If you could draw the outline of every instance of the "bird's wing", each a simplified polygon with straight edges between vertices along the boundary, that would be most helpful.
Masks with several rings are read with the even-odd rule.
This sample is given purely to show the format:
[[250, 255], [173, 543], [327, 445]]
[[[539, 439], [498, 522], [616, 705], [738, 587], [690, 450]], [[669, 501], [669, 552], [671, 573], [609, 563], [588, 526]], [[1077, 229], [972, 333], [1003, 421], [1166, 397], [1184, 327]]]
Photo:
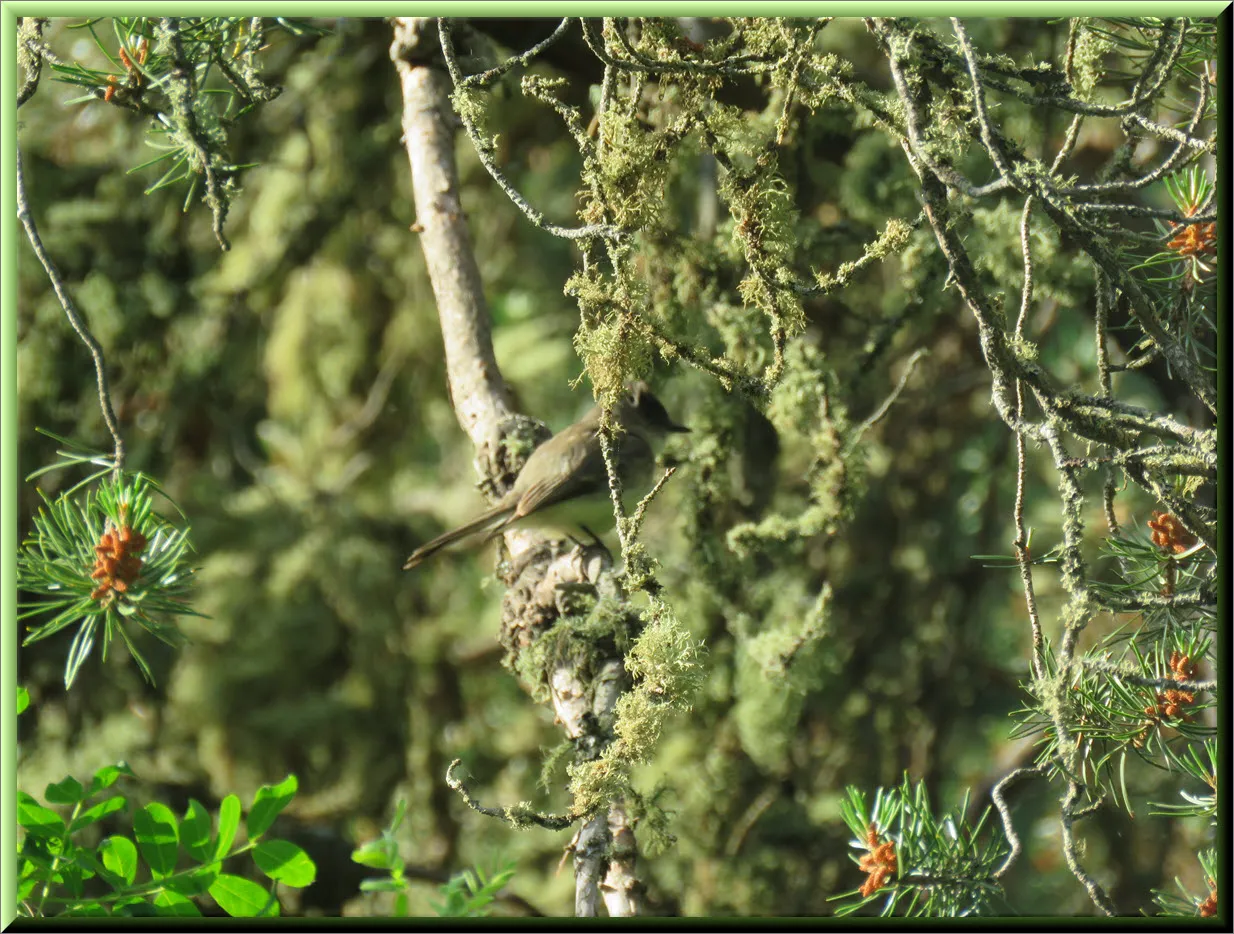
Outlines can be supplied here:
[[[529, 475], [538, 474], [551, 478], [539, 481], [520, 491], [512, 518], [520, 518], [534, 511], [574, 497], [592, 492], [606, 483], [606, 471], [599, 443], [576, 443], [565, 445], [561, 450], [550, 441], [534, 451], [522, 473]], [[538, 454], [544, 460], [557, 460], [545, 466], [553, 469], [529, 470]]]

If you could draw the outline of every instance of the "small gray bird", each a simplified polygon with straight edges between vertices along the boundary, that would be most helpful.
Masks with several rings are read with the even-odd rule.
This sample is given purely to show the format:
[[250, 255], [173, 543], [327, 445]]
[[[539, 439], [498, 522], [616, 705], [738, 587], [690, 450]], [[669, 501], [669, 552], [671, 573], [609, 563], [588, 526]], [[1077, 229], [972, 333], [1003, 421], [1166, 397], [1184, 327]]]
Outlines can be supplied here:
[[[577, 422], [560, 431], [532, 452], [512, 487], [496, 505], [475, 518], [419, 547], [409, 558], [403, 568], [409, 570], [456, 541], [484, 532], [490, 538], [513, 526], [560, 531], [612, 527], [613, 511], [599, 434], [602, 409], [597, 405]], [[658, 443], [669, 433], [689, 432], [688, 428], [675, 423], [645, 382], [627, 384], [625, 397], [613, 408], [613, 419], [625, 430], [617, 440], [617, 468], [624, 491], [642, 495], [650, 479]]]

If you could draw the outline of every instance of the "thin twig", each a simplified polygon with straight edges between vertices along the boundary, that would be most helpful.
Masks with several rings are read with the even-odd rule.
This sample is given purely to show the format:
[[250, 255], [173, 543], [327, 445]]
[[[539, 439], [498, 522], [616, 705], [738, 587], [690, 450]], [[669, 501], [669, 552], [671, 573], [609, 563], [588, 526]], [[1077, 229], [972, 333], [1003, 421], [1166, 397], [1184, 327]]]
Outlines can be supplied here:
[[[1015, 553], [1020, 572], [1029, 618], [1032, 642], [1032, 663], [1034, 674], [1038, 679], [1044, 678], [1044, 637], [1036, 598], [1032, 569], [1032, 560], [1024, 517], [1026, 465], [1025, 437], [1023, 431], [1015, 434], [1017, 459], [1016, 488], [1014, 511], [1014, 520], [1016, 536], [1014, 544]], [[1022, 384], [1017, 382], [1017, 410], [1022, 418]]]
[[[1157, 168], [1129, 182], [1109, 182], [1090, 184], [1078, 184], [1069, 189], [1068, 194], [1075, 195], [1126, 193], [1141, 189], [1162, 179], [1177, 167], [1181, 168], [1185, 157], [1199, 155], [1182, 142], [1177, 142], [1173, 151]], [[1205, 62], [1205, 77], [1200, 80], [1200, 93], [1189, 124], [1185, 132], [1188, 136], [1193, 134], [1201, 121], [1207, 108], [1209, 95], [1208, 66]]]
[[[1170, 222], [1186, 224], [1208, 223], [1217, 220], [1216, 211], [1190, 215], [1178, 210], [1159, 209], [1124, 203], [1098, 203], [1076, 202], [1070, 205], [1075, 211], [1092, 214], [1121, 214], [1140, 218], [1164, 220]], [[1162, 236], [1173, 236], [1173, 232]]]
[[[472, 142], [478, 157], [486, 170], [507, 196], [535, 226], [555, 236], [570, 240], [597, 238], [618, 240], [627, 235], [614, 225], [603, 224], [592, 224], [572, 229], [548, 223], [541, 212], [536, 209], [522, 196], [499, 168], [493, 155], [492, 143], [482, 139], [478, 129], [465, 108], [455, 108], [464, 128]], [[437, 22], [442, 54], [455, 89], [462, 88], [464, 80], [453, 47], [451, 20], [447, 18], [438, 18]]]
[[[996, 181], [984, 186], [976, 186], [951, 166], [936, 162], [927, 150], [921, 125], [921, 116], [916, 106], [906, 106], [905, 123], [909, 143], [916, 158], [930, 170], [932, 174], [950, 186], [973, 198], [979, 198], [1002, 191], [1011, 186], [1007, 176], [1002, 176]], [[888, 61], [897, 93], [906, 105], [913, 95], [902, 66], [907, 62], [914, 36], [890, 36], [890, 28], [881, 21], [875, 21], [882, 34], [888, 50]]]
[[[1107, 329], [1111, 297], [1107, 277], [1098, 270], [1096, 282], [1095, 335], [1098, 378], [1101, 396], [1112, 397], [1112, 381], [1109, 358]], [[1115, 487], [1114, 469], [1107, 467], [1103, 484], [1103, 508], [1109, 532], [1113, 536], [1118, 535], [1120, 530], [1114, 507]]]
[[1069, 127], [1063, 143], [1056, 155], [1050, 170], [1052, 176], [1060, 171], [1062, 164], [1070, 155], [1078, 139], [1080, 128], [1084, 119], [1083, 115], [1075, 115]]
[[1064, 856], [1069, 868], [1077, 879], [1085, 888], [1094, 904], [1107, 916], [1113, 916], [1117, 913], [1115, 907], [1108, 894], [1091, 876], [1080, 861], [1073, 828], [1075, 821], [1091, 812], [1095, 808], [1074, 809], [1082, 789], [1081, 783], [1070, 781], [1062, 803], [1061, 825]]
[[1034, 201], [1033, 195], [1029, 195], [1024, 202], [1020, 226], [1020, 234], [1023, 265], [1023, 278], [1020, 307], [1015, 329], [1015, 338], [1019, 340], [1023, 339], [1023, 333], [1031, 303], [1034, 281], [1030, 234], [1031, 213]]
[[1059, 494], [1063, 507], [1061, 558], [1061, 583], [1068, 596], [1068, 608], [1064, 612], [1066, 623], [1059, 651], [1060, 663], [1070, 666], [1080, 634], [1094, 615], [1094, 606], [1088, 582], [1087, 563], [1083, 554], [1083, 516], [1085, 495], [1074, 468], [1069, 466], [1066, 451], [1055, 425], [1047, 424], [1042, 427], [1041, 434], [1053, 457], [1058, 475]]
[[605, 411], [598, 434], [607, 476], [611, 502], [614, 508], [615, 526], [622, 555], [626, 555], [631, 539], [628, 529], [627, 516], [623, 501], [623, 484], [617, 468], [618, 451], [614, 444], [615, 439], [609, 411]]
[[909, 358], [897, 384], [890, 394], [886, 397], [877, 410], [866, 419], [852, 432], [844, 450], [850, 451], [859, 443], [863, 435], [883, 418], [897, 399], [904, 389], [915, 367], [920, 360], [929, 353], [928, 348], [919, 348]]
[[608, 50], [603, 36], [592, 19], [582, 18], [581, 22], [586, 42], [591, 50], [603, 64], [628, 72], [651, 74], [671, 74], [724, 75], [732, 77], [769, 70], [775, 63], [758, 55], [734, 56], [717, 63], [700, 63], [678, 58], [670, 61], [655, 61], [636, 51], [627, 38], [611, 19], [604, 19], [604, 27], [612, 26], [611, 32], [616, 36], [623, 49], [630, 58], [626, 60], [615, 58]]
[[1005, 836], [1010, 846], [1010, 851], [1000, 866], [992, 875], [993, 880], [1000, 879], [1014, 863], [1022, 851], [1022, 842], [1013, 825], [1010, 810], [1004, 797], [1007, 790], [1014, 784], [1025, 778], [1044, 774], [1042, 766], [1017, 768], [997, 783], [991, 791], [991, 797], [1001, 820]]
[[462, 80], [462, 88], [487, 88], [518, 64], [525, 67], [533, 60], [562, 37], [571, 23], [571, 18], [565, 17], [549, 36], [521, 54], [512, 57], [482, 73], [468, 76]]
[[102, 349], [79, 313], [56, 266], [44, 248], [28, 202], [25, 184], [21, 152], [18, 147], [15, 151], [17, 213], [31, 244], [51, 283], [63, 310], [71, 325], [90, 352], [95, 368], [99, 401], [105, 423], [113, 441], [113, 473], [118, 478], [124, 468], [125, 448], [112, 402], [104, 358]]
[[[855, 275], [873, 263], [886, 257], [885, 244], [892, 229], [892, 223], [906, 223], [897, 218], [889, 220], [880, 236], [865, 247], [862, 256], [854, 261], [842, 264], [833, 275], [815, 273], [815, 284], [809, 285], [798, 282], [793, 282], [793, 289], [799, 294], [825, 294], [847, 285]], [[906, 222], [910, 230], [915, 232], [924, 224], [926, 216], [923, 210], [911, 221]]]
[[[1026, 477], [1026, 441], [1024, 432], [1018, 430], [1015, 434], [1017, 464], [1015, 501], [1013, 510], [1015, 533], [1014, 549], [1021, 577], [1029, 619], [1032, 643], [1032, 665], [1035, 677], [1042, 679], [1045, 675], [1045, 651], [1044, 636], [1035, 594], [1030, 547], [1024, 516]], [[1020, 308], [1014, 334], [1017, 341], [1022, 340], [1024, 329], [1031, 304], [1034, 283], [1030, 231], [1031, 212], [1034, 199], [1031, 195], [1025, 199], [1020, 226], [1021, 246], [1024, 270]], [[1022, 421], [1024, 417], [1023, 380], [1016, 379], [1016, 418]]]
[[1163, 469], [1183, 475], [1208, 477], [1215, 480], [1218, 467], [1214, 451], [1212, 456], [1189, 447], [1183, 448], [1177, 445], [1154, 445], [1149, 447], [1117, 452], [1110, 455], [1069, 457], [1065, 462], [1066, 466], [1084, 469], [1091, 469], [1105, 465], [1137, 464], [1159, 470]]
[[[1010, 168], [1003, 153], [995, 143], [986, 106], [985, 93], [978, 73], [978, 69], [968, 35], [959, 18], [953, 17], [951, 22], [969, 72], [972, 88], [974, 111], [977, 119], [982, 141], [1000, 177], [1009, 181]], [[1024, 210], [1027, 216], [1028, 207]]]
[[777, 781], [767, 785], [751, 802], [737, 820], [724, 848], [724, 855], [729, 858], [737, 857], [752, 828], [764, 814], [783, 794], [783, 788]]
[[406, 351], [397, 351], [390, 356], [381, 367], [360, 409], [340, 425], [331, 433], [330, 445], [337, 449], [345, 447], [361, 432], [370, 426], [381, 413], [393, 383], [407, 356]]
[[645, 516], [646, 511], [653, 499], [657, 496], [668, 480], [677, 470], [677, 466], [672, 466], [665, 469], [663, 474], [651, 490], [639, 501], [634, 512], [628, 520], [628, 533], [632, 538], [637, 536]]
[[550, 830], [563, 830], [578, 821], [576, 816], [564, 815], [542, 814], [520, 805], [494, 808], [481, 805], [474, 797], [462, 779], [455, 774], [461, 763], [461, 759], [454, 759], [448, 767], [445, 779], [448, 786], [459, 794], [468, 807], [486, 816], [496, 818], [510, 824], [518, 829], [525, 829], [533, 825], [539, 826]]

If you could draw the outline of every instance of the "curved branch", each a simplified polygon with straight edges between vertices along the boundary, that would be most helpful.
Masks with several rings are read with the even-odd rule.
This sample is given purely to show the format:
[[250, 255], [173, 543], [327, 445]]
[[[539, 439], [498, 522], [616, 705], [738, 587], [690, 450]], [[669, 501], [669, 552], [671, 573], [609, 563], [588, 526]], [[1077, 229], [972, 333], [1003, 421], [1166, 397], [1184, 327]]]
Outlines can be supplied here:
[[22, 160], [20, 149], [15, 149], [17, 215], [23, 226], [33, 249], [51, 283], [63, 310], [71, 325], [90, 352], [95, 367], [99, 401], [105, 423], [113, 441], [113, 470], [117, 476], [124, 467], [125, 448], [114, 409], [102, 349], [75, 307], [59, 271], [44, 248], [31, 212], [26, 192]]
[[578, 818], [570, 815], [541, 814], [524, 805], [509, 806], [496, 808], [483, 806], [477, 801], [461, 778], [455, 773], [461, 764], [461, 760], [454, 758], [446, 770], [446, 783], [453, 790], [457, 792], [469, 808], [483, 815], [499, 819], [519, 829], [525, 829], [533, 825], [539, 826], [550, 830], [562, 830], [572, 825]]
[[[625, 232], [613, 225], [593, 224], [575, 228], [564, 227], [548, 223], [541, 212], [534, 208], [514, 187], [497, 165], [492, 153], [492, 145], [481, 138], [479, 131], [466, 111], [459, 110], [458, 115], [470, 139], [483, 166], [511, 200], [535, 226], [563, 239], [576, 240], [595, 238], [619, 240], [626, 236]], [[454, 88], [466, 88], [465, 79], [462, 75], [455, 56], [452, 39], [452, 24], [448, 18], [438, 18], [436, 22], [440, 40], [441, 52]]]
[[526, 66], [548, 48], [560, 39], [571, 23], [571, 18], [565, 17], [549, 36], [519, 55], [514, 56], [481, 73], [468, 76], [462, 80], [460, 86], [464, 88], [488, 88], [516, 65]]

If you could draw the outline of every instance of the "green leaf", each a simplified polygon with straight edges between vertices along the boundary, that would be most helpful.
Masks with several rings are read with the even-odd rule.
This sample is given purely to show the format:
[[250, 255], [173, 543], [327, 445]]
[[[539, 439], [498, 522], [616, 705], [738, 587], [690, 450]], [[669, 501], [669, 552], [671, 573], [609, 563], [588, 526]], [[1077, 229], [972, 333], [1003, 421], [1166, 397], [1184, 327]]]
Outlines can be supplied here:
[[70, 690], [82, 664], [87, 660], [93, 647], [95, 630], [100, 617], [96, 615], [86, 616], [74, 637], [66, 662], [64, 678], [66, 690]]
[[170, 808], [158, 802], [152, 802], [134, 814], [133, 824], [136, 840], [143, 856], [155, 878], [162, 878], [175, 870], [178, 846], [176, 818]]
[[218, 837], [215, 849], [215, 859], [221, 860], [229, 854], [239, 823], [241, 808], [239, 798], [233, 794], [229, 794], [221, 803], [218, 817], [219, 821]]
[[389, 870], [397, 864], [401, 864], [393, 841], [383, 836], [365, 843], [351, 854], [352, 861], [365, 866], [381, 870]]
[[215, 901], [229, 916], [236, 917], [278, 916], [278, 903], [263, 886], [242, 877], [230, 874], [220, 874], [217, 880], [210, 886], [209, 893]]
[[41, 882], [38, 878], [31, 876], [20, 880], [17, 887], [17, 901], [22, 901], [29, 897], [34, 890]]
[[273, 786], [262, 786], [256, 793], [253, 804], [246, 819], [246, 827], [250, 841], [256, 840], [270, 827], [276, 817], [294, 797], [298, 787], [298, 783], [295, 775], [289, 775], [283, 782]]
[[91, 876], [97, 876], [104, 880], [114, 891], [119, 892], [127, 887], [128, 883], [116, 873], [107, 868], [101, 861], [101, 854], [98, 850], [83, 849], [78, 852], [78, 858], [82, 865], [88, 867]]
[[18, 791], [18, 824], [29, 833], [42, 837], [61, 837], [66, 831], [65, 821], [59, 815], [37, 803], [33, 797], [23, 791]]
[[18, 686], [17, 691], [17, 705], [16, 712], [19, 716], [29, 706], [29, 693], [24, 687]]
[[82, 785], [74, 777], [70, 776], [59, 782], [50, 784], [45, 788], [44, 797], [49, 804], [71, 805], [76, 804], [82, 800], [86, 793]]
[[160, 914], [153, 905], [143, 899], [135, 898], [118, 904], [114, 910], [114, 914], [123, 917], [154, 917]]
[[87, 795], [91, 795], [110, 787], [122, 776], [134, 778], [134, 774], [126, 763], [121, 762], [110, 766], [105, 766], [96, 771], [91, 781]]
[[79, 852], [74, 848], [66, 851], [66, 857], [69, 861], [64, 864], [63, 871], [64, 884], [74, 899], [80, 899], [84, 893], [83, 883], [85, 878], [91, 877], [95, 874], [75, 861]]
[[254, 862], [265, 875], [274, 880], [295, 888], [308, 886], [315, 880], [316, 872], [315, 865], [302, 848], [290, 842], [282, 840], [267, 840], [258, 844], [253, 853]]
[[379, 878], [363, 879], [360, 883], [360, 890], [364, 892], [398, 892], [404, 889], [404, 884], [388, 877], [381, 877]]
[[111, 917], [105, 906], [96, 901], [85, 901], [76, 903], [65, 910], [59, 917]]
[[180, 843], [194, 860], [204, 863], [211, 861], [215, 855], [211, 845], [211, 836], [212, 820], [204, 806], [195, 799], [191, 799], [180, 825]]
[[201, 917], [201, 912], [189, 898], [175, 891], [165, 890], [156, 895], [152, 902], [160, 916], [186, 917]]
[[220, 871], [216, 862], [209, 865], [201, 867], [189, 873], [175, 877], [174, 880], [169, 880], [167, 884], [175, 890], [187, 896], [205, 895], [220, 875]]
[[137, 860], [137, 849], [133, 842], [123, 835], [116, 835], [107, 838], [101, 842], [98, 848], [98, 853], [105, 868], [124, 881], [125, 885], [132, 885], [136, 874]]
[[85, 827], [111, 814], [124, 809], [128, 801], [122, 796], [117, 795], [106, 799], [96, 804], [80, 814], [72, 820], [69, 826], [69, 833], [73, 834]]

